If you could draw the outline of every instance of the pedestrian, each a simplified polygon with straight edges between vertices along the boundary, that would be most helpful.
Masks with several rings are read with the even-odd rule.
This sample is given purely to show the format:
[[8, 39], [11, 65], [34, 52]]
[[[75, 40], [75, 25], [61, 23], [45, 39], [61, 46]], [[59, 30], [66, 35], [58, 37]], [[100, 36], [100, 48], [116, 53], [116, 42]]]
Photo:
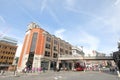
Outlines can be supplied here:
[[5, 71], [6, 70], [2, 70], [1, 74], [4, 75]]
[[43, 67], [43, 71], [45, 74], [45, 67]]

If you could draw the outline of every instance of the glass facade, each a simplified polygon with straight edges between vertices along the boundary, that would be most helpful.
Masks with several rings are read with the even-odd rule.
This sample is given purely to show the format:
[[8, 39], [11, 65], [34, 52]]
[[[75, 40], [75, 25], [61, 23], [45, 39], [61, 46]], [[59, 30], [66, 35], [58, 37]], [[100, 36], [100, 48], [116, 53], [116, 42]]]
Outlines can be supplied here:
[[31, 46], [29, 55], [28, 60], [26, 64], [26, 65], [30, 70], [32, 67], [34, 56], [34, 54], [36, 46], [37, 37], [38, 33], [36, 32], [33, 33], [33, 34]]
[[38, 33], [36, 32], [34, 32], [32, 39], [31, 47], [30, 52], [34, 52], [35, 51], [37, 38]]

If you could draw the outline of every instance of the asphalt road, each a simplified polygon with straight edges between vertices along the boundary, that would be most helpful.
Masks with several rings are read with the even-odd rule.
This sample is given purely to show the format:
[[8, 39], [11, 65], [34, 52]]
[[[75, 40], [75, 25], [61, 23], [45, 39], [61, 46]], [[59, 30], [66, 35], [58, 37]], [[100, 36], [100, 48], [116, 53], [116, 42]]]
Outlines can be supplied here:
[[27, 74], [23, 73], [25, 74], [21, 73], [22, 74], [18, 73], [17, 76], [16, 76], [10, 74], [2, 75], [0, 76], [0, 80], [120, 80], [115, 73], [107, 72], [90, 71], [82, 72], [65, 71], [56, 72], [51, 71], [47, 72], [43, 73], [44, 72], [40, 73], [25, 73]]

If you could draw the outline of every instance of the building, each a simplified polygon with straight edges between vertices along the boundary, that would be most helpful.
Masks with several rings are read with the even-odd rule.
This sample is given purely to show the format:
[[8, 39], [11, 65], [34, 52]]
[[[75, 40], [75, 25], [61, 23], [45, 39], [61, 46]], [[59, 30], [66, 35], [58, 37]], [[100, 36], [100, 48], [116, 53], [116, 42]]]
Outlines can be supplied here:
[[0, 69], [7, 69], [12, 65], [15, 55], [17, 48], [17, 40], [14, 39], [9, 37], [4, 37], [0, 38]]
[[101, 52], [99, 52], [95, 50], [84, 50], [85, 52], [85, 56], [91, 57], [94, 56], [106, 56], [106, 54]]
[[28, 30], [26, 32], [24, 41], [21, 53], [18, 64], [18, 70], [20, 71], [24, 69], [26, 67], [30, 69], [35, 68], [44, 68], [45, 66], [45, 69], [49, 70], [58, 68], [70, 66], [71, 65], [72, 67], [72, 64], [65, 60], [62, 60], [58, 57], [61, 57], [63, 55], [72, 55], [72, 45], [65, 41], [53, 35], [52, 35], [46, 31], [39, 27], [40, 26], [34, 23], [30, 23], [28, 26]]
[[74, 46], [72, 48], [72, 55], [79, 56], [83, 56], [84, 58], [85, 53], [83, 52], [82, 47], [78, 48], [80, 47]]

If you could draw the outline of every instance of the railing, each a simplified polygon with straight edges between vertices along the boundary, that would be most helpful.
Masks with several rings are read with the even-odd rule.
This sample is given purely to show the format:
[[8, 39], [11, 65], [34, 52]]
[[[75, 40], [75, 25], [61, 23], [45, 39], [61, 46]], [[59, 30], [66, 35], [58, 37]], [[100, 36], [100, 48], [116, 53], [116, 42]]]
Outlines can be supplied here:
[[84, 57], [80, 55], [60, 55], [58, 59], [60, 60], [73, 59], [88, 59], [101, 60], [113, 60], [112, 56], [86, 56]]
[[102, 60], [105, 59], [103, 60], [107, 59], [105, 60], [109, 59], [113, 59], [112, 56], [85, 56], [84, 59], [100, 59]]
[[83, 59], [83, 57], [79, 55], [60, 55], [58, 59], [60, 60], [71, 59]]

